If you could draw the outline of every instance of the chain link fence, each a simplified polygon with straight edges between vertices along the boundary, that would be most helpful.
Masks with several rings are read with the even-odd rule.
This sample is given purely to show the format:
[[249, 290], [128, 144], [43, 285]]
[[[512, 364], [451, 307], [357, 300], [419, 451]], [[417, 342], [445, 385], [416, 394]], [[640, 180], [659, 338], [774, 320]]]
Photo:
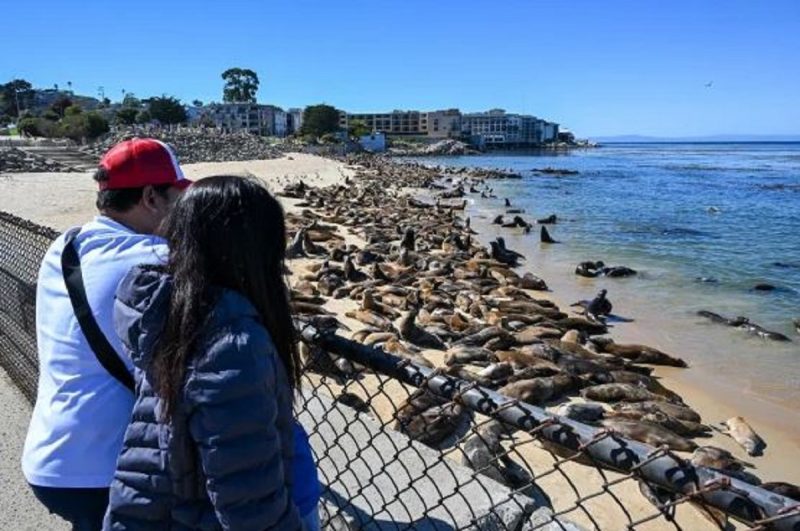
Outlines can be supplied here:
[[[302, 337], [306, 368], [298, 415], [309, 432], [325, 490], [321, 514], [325, 529], [681, 529], [748, 528], [800, 530], [800, 505], [791, 499], [710, 468], [699, 466], [663, 447], [657, 448], [624, 437], [610, 430], [555, 415], [544, 409], [503, 395], [444, 369], [435, 369], [337, 335], [324, 316], [297, 318]], [[31, 402], [35, 396], [37, 368], [35, 325], [36, 275], [40, 261], [57, 232], [0, 211], [0, 363]]]

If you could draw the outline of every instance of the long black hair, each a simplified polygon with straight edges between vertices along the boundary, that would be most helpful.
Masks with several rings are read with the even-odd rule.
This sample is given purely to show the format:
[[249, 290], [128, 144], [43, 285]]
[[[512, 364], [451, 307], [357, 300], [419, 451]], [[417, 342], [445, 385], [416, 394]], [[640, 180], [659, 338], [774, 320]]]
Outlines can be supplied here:
[[288, 291], [283, 275], [286, 238], [284, 214], [280, 204], [261, 183], [251, 178], [228, 176], [216, 176], [200, 180], [189, 188], [177, 202], [165, 221], [164, 233], [169, 245], [170, 253], [167, 269], [173, 280], [168, 316], [156, 349], [153, 366], [157, 393], [162, 399], [165, 418], [171, 418], [183, 386], [187, 364], [197, 353], [198, 343], [211, 312], [223, 288], [237, 291], [252, 303], [275, 345], [286, 370], [291, 388], [297, 387], [300, 374], [295, 330], [291, 318]]

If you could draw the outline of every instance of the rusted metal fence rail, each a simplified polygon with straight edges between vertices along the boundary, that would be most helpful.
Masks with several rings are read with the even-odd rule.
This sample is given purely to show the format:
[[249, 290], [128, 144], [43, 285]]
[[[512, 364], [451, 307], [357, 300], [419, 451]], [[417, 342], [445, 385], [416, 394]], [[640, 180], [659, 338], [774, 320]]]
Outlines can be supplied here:
[[[299, 413], [313, 441], [324, 490], [323, 526], [330, 529], [656, 529], [724, 528], [732, 520], [757, 529], [800, 530], [800, 505], [795, 501], [711, 469], [697, 466], [664, 448], [655, 448], [603, 429], [568, 419], [471, 383], [316, 328], [307, 321], [297, 321], [307, 347], [303, 397], [298, 404]], [[0, 211], [0, 363], [29, 400], [35, 400], [37, 369], [35, 322], [36, 277], [40, 261], [57, 232]]]

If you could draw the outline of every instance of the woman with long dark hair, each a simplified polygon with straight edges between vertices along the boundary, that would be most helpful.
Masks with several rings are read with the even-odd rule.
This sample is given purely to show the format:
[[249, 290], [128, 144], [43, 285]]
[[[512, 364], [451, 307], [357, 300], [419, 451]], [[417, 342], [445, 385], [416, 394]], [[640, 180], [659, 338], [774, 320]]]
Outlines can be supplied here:
[[[197, 181], [178, 201], [166, 221], [164, 231], [171, 253], [166, 267], [136, 267], [120, 284], [115, 305], [115, 326], [136, 368], [136, 401], [110, 492], [110, 503], [105, 525], [107, 529], [159, 529], [292, 530], [307, 527], [298, 507], [298, 489], [313, 499], [316, 484], [297, 489], [297, 482], [316, 482], [316, 470], [296, 466], [296, 437], [306, 437], [293, 418], [293, 395], [301, 373], [283, 270], [286, 241], [284, 216], [279, 202], [257, 181], [243, 177], [219, 176]], [[292, 477], [299, 467], [305, 477]], [[306, 438], [299, 441], [308, 449]]]

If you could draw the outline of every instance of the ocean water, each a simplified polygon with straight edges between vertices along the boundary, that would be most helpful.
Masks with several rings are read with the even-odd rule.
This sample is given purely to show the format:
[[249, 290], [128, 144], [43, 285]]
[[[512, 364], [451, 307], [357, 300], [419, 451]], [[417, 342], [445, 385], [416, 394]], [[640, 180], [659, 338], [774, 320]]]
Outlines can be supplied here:
[[[800, 338], [791, 321], [800, 317], [800, 143], [766, 144], [619, 144], [561, 153], [495, 153], [478, 156], [416, 159], [427, 164], [508, 169], [523, 175], [523, 179], [491, 182], [497, 198], [483, 200], [471, 194], [468, 213], [489, 237], [505, 235], [508, 246], [527, 255], [526, 268], [541, 274], [559, 296], [589, 299], [601, 288], [607, 288], [616, 313], [630, 322], [617, 322], [611, 335], [624, 340], [646, 340], [687, 359], [701, 383], [726, 385], [730, 391], [752, 394], [798, 412], [800, 403]], [[556, 213], [560, 222], [547, 228], [560, 245], [539, 244], [538, 227], [528, 235], [491, 225], [491, 218], [504, 212], [504, 198], [510, 198], [513, 207], [525, 209], [523, 217], [530, 221]], [[740, 330], [713, 324], [695, 314], [703, 308], [730, 317], [742, 315], [767, 328], [790, 336], [792, 343], [779, 343], [750, 336]], [[640, 271], [638, 277], [622, 279], [583, 279], [573, 274], [579, 261], [600, 259], [608, 265], [625, 265]], [[546, 167], [574, 170], [579, 174], [563, 176], [538, 174], [531, 170]], [[778, 288], [770, 293], [752, 289], [758, 283], [770, 283]]]

